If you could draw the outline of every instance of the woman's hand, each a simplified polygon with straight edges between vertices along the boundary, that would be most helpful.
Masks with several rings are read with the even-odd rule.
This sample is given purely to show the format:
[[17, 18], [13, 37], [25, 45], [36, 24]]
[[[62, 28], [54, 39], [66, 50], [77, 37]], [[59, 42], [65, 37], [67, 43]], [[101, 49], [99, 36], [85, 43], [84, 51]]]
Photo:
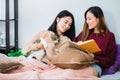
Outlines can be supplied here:
[[36, 47], [40, 49], [44, 49], [44, 46], [41, 42], [37, 44]]
[[77, 44], [83, 43], [82, 42], [82, 41], [78, 41]]
[[84, 50], [91, 56], [94, 57], [94, 54], [88, 51], [89, 50]]

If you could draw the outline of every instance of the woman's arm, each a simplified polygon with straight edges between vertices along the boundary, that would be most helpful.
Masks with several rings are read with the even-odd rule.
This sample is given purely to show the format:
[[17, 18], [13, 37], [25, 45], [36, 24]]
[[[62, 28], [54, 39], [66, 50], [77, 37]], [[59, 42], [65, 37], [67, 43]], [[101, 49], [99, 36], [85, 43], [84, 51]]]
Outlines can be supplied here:
[[33, 50], [37, 50], [38, 49], [43, 48], [43, 46], [40, 42], [40, 37], [44, 35], [43, 34], [47, 31], [44, 30], [39, 32], [32, 38], [32, 40], [28, 42], [22, 50], [22, 52], [26, 54]]

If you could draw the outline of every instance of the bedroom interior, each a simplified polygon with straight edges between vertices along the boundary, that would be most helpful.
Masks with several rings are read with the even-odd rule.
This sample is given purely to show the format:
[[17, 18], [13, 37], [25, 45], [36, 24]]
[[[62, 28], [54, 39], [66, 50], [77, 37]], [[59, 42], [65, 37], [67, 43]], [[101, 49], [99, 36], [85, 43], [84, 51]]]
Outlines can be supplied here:
[[[91, 2], [88, 0], [83, 0], [85, 1], [79, 0], [74, 1], [64, 0], [57, 1], [55, 0], [43, 0], [45, 1], [35, 0], [0, 0], [0, 33], [5, 33], [2, 35], [6, 35], [6, 45], [3, 45], [6, 47], [5, 54], [7, 54], [10, 49], [10, 44], [14, 45], [15, 46], [11, 48], [14, 50], [16, 50], [19, 48], [23, 48], [24, 46], [38, 31], [43, 30], [48, 28], [51, 22], [54, 18], [56, 14], [57, 13], [62, 10], [65, 9], [71, 11], [74, 15], [75, 19], [76, 31], [76, 35], [82, 30], [83, 20], [84, 13], [87, 8], [94, 5], [100, 6], [103, 10], [105, 14], [106, 20], [108, 24], [110, 30], [115, 33], [118, 51], [117, 52], [115, 63], [114, 65], [107, 69], [101, 77], [101, 79], [105, 80], [108, 79], [112, 79], [119, 80], [120, 78], [120, 43], [120, 39], [119, 25], [120, 17], [119, 12], [120, 14], [119, 5], [120, 1], [118, 0], [109, 2], [111, 1], [107, 0], [99, 0], [101, 1], [92, 0]], [[30, 80], [31, 79], [39, 79], [38, 74], [38, 72], [32, 72], [31, 70], [31, 73], [32, 74], [23, 72], [22, 75], [29, 74], [23, 78], [28, 78], [28, 76], [31, 76]], [[5, 9], [4, 5], [5, 1], [7, 2], [7, 1], [11, 2], [9, 3], [10, 8], [9, 7], [10, 12], [8, 12], [5, 14], [5, 12], [4, 12], [8, 5], [7, 4]], [[1, 43], [2, 40], [0, 35], [0, 53], [3, 53], [3, 49]], [[2, 79], [4, 75], [2, 74], [0, 74], [0, 79]], [[23, 55], [19, 60], [22, 59], [24, 59]], [[9, 27], [9, 29], [5, 29], [5, 24], [6, 26], [6, 28]], [[13, 74], [19, 76], [21, 75], [19, 74]], [[13, 8], [13, 4], [14, 5], [14, 9], [10, 9], [12, 8], [11, 7]], [[9, 20], [4, 20], [6, 19], [10, 19], [10, 23]], [[10, 13], [8, 17], [7, 17], [8, 13]], [[6, 15], [7, 18], [5, 18], [5, 15]], [[15, 5], [13, 2], [15, 1]], [[18, 12], [14, 12], [14, 10], [16, 11]], [[6, 23], [3, 22], [7, 21], [6, 22]], [[70, 5], [75, 5], [73, 6]], [[8, 78], [10, 77], [9, 75]], [[10, 29], [10, 31], [8, 30]], [[19, 65], [21, 65], [20, 63]], [[55, 3], [52, 3], [53, 2]]]

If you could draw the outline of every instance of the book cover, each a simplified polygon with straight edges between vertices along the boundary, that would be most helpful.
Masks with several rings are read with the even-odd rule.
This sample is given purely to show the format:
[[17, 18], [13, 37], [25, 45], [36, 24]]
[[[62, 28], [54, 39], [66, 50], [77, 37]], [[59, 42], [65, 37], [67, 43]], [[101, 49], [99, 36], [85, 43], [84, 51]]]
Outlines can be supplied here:
[[78, 43], [70, 41], [69, 42], [69, 46], [78, 48], [79, 49], [85, 51], [89, 51], [91, 53], [95, 53], [101, 50], [97, 44], [92, 38], [91, 40], [87, 40], [78, 44]]

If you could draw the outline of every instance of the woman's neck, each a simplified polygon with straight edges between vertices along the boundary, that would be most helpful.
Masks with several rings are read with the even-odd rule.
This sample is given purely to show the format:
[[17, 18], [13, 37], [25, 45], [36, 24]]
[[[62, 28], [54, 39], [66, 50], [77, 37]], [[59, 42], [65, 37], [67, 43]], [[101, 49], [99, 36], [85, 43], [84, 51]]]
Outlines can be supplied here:
[[57, 29], [57, 32], [59, 36], [62, 35], [63, 35], [62, 32]]
[[94, 33], [100, 33], [100, 32], [97, 27], [95, 28], [94, 29]]

